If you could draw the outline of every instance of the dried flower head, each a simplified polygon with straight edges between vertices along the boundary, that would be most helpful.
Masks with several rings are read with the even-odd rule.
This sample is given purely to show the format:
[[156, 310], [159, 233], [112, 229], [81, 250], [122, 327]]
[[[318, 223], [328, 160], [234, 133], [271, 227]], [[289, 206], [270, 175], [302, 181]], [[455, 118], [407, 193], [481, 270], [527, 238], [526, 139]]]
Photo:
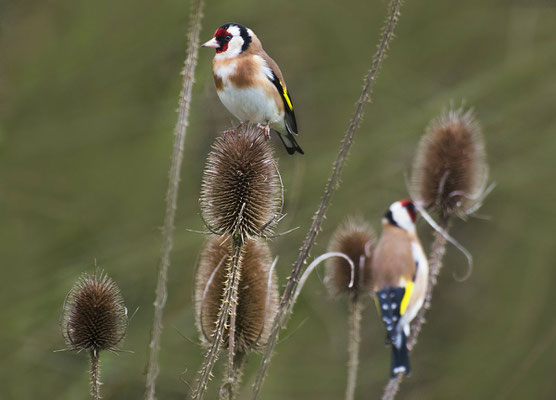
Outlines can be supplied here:
[[64, 306], [62, 318], [62, 333], [69, 348], [73, 350], [89, 350], [97, 353], [101, 350], [114, 349], [121, 341], [126, 333], [128, 323], [127, 312], [121, 293], [116, 283], [105, 274], [97, 271], [94, 275], [84, 273], [72, 288], [67, 297]]
[[327, 267], [326, 280], [328, 288], [333, 295], [344, 293], [357, 294], [372, 293], [371, 274], [371, 260], [376, 242], [376, 237], [371, 226], [361, 219], [354, 219], [350, 218], [336, 230], [330, 242], [328, 251], [338, 252], [343, 253], [351, 259], [355, 267], [353, 285], [350, 289], [349, 285], [351, 278], [351, 267], [345, 258], [336, 257], [330, 258], [327, 262]]
[[452, 215], [464, 217], [477, 209], [483, 199], [488, 177], [488, 170], [483, 140], [479, 125], [474, 116], [472, 110], [465, 111], [461, 108], [457, 110], [451, 110], [430, 123], [419, 144], [414, 163], [411, 189], [413, 200], [419, 202], [420, 206], [427, 208], [431, 207], [437, 210], [444, 219]]
[[209, 228], [218, 235], [228, 234], [239, 240], [251, 239], [268, 233], [276, 220], [280, 207], [281, 184], [271, 147], [258, 128], [250, 124], [245, 124], [234, 133], [223, 135], [217, 138], [208, 157], [204, 172], [200, 200], [202, 215]]
[[[257, 349], [266, 344], [272, 321], [276, 313], [279, 299], [276, 274], [271, 268], [272, 262], [269, 248], [262, 240], [249, 240], [245, 243], [242, 260], [242, 271], [239, 285], [236, 324], [236, 331], [237, 351], [244, 352]], [[210, 341], [210, 336], [215, 327], [217, 319], [226, 279], [226, 264], [230, 262], [232, 250], [230, 236], [214, 236], [209, 239], [202, 252], [196, 276], [195, 291], [195, 304], [197, 324], [203, 340]], [[223, 340], [227, 343], [227, 332]]]

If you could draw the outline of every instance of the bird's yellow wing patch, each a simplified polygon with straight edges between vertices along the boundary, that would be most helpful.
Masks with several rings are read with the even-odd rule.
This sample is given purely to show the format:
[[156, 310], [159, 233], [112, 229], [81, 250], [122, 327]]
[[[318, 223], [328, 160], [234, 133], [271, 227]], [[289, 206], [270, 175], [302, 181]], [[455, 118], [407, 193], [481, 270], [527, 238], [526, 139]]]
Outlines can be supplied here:
[[287, 90], [284, 84], [280, 81], [281, 87], [282, 85], [283, 92], [283, 96], [286, 101], [289, 108], [289, 110], [293, 110], [293, 107], [291, 101], [287, 92]]
[[414, 282], [412, 281], [406, 281], [405, 290], [405, 291], [400, 307], [400, 315], [404, 315], [405, 312], [407, 308], [414, 286]]

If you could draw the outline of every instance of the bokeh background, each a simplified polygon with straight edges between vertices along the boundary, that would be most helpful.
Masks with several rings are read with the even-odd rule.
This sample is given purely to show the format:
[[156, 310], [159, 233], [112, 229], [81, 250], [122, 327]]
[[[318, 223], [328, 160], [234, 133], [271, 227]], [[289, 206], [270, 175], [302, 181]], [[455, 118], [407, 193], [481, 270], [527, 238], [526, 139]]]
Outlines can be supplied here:
[[[93, 272], [95, 262], [119, 283], [129, 309], [136, 311], [123, 347], [134, 352], [102, 355], [104, 399], [139, 399], [142, 395], [167, 181], [189, 10], [189, 1], [106, 1], [33, 0], [0, 2], [0, 74], [0, 399], [88, 399], [88, 364], [85, 355], [53, 352], [64, 347], [58, 322], [65, 295], [83, 271]], [[453, 102], [474, 107], [483, 127], [495, 189], [480, 212], [491, 219], [456, 223], [452, 233], [475, 255], [475, 272], [462, 284], [452, 277], [465, 271], [465, 259], [450, 247], [426, 324], [413, 354], [413, 375], [403, 383], [399, 399], [556, 399], [556, 318], [554, 314], [556, 162], [556, 4], [551, 0], [474, 0], [459, 2], [432, 0], [427, 2], [407, 1], [402, 10], [401, 21], [362, 124], [313, 256], [325, 251], [332, 232], [348, 215], [360, 214], [379, 229], [380, 217], [391, 202], [407, 196], [405, 181], [417, 143], [428, 121]], [[387, 3], [379, 0], [261, 1], [207, 1], [201, 40], [208, 40], [220, 24], [234, 20], [253, 28], [284, 73], [295, 104], [304, 156], [289, 157], [275, 141], [285, 186], [287, 216], [278, 229], [301, 228], [270, 243], [274, 254], [279, 255], [278, 274], [284, 283], [319, 200], [377, 42]], [[159, 399], [184, 399], [202, 359], [192, 308], [192, 285], [197, 256], [205, 237], [185, 229], [203, 229], [198, 204], [202, 168], [213, 139], [233, 121], [215, 95], [210, 69], [212, 50], [201, 50], [184, 161], [163, 336], [158, 394]], [[329, 298], [319, 274], [308, 283], [277, 349], [263, 392], [262, 399], [338, 399], [343, 397], [346, 376], [347, 300]], [[383, 332], [369, 298], [365, 312], [357, 399], [379, 398], [388, 375], [389, 351], [384, 345]], [[248, 363], [242, 396], [246, 399], [260, 358], [253, 356]], [[430, 243], [430, 228], [419, 226], [424, 243]]]

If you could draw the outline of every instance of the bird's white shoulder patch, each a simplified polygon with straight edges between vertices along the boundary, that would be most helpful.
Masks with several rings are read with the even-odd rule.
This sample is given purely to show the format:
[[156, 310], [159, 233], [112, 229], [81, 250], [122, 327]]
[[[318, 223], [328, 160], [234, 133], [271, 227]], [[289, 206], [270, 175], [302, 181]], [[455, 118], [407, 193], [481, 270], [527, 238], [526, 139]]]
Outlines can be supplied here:
[[274, 74], [272, 70], [268, 65], [264, 58], [258, 55], [255, 55], [254, 58], [259, 62], [266, 77], [271, 80], [274, 78]]
[[423, 250], [420, 244], [413, 241], [412, 240], [411, 245], [412, 253], [413, 257], [417, 264], [418, 273], [422, 273], [424, 272], [428, 274], [428, 262]]

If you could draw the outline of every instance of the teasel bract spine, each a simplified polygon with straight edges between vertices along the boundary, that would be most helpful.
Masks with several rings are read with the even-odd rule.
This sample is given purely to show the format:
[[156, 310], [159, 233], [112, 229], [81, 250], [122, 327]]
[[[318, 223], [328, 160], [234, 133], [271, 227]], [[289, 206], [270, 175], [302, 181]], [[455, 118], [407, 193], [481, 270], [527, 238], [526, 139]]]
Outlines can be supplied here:
[[100, 386], [99, 353], [103, 350], [115, 351], [127, 332], [128, 320], [127, 311], [120, 290], [114, 281], [101, 271], [97, 271], [93, 274], [84, 273], [71, 289], [66, 298], [63, 309], [61, 324], [62, 334], [69, 350], [89, 352], [91, 367], [90, 373], [91, 381], [91, 395], [94, 400], [100, 399]]
[[[259, 128], [252, 124], [244, 124], [234, 132], [221, 135], [216, 140], [208, 157], [203, 176], [200, 200], [201, 214], [208, 229], [214, 234], [220, 236], [226, 235], [231, 247], [229, 259], [224, 266], [225, 278], [215, 326], [210, 335], [209, 344], [205, 359], [199, 373], [193, 397], [201, 400], [205, 393], [211, 373], [223, 343], [225, 329], [229, 327], [227, 334], [228, 352], [228, 387], [233, 387], [236, 380], [234, 363], [237, 345], [236, 334], [239, 288], [244, 262], [246, 244], [250, 241], [269, 237], [274, 226], [280, 218], [282, 187], [277, 165], [270, 146]], [[233, 392], [230, 388], [229, 397], [233, 396]]]

